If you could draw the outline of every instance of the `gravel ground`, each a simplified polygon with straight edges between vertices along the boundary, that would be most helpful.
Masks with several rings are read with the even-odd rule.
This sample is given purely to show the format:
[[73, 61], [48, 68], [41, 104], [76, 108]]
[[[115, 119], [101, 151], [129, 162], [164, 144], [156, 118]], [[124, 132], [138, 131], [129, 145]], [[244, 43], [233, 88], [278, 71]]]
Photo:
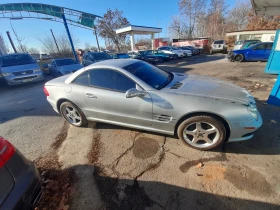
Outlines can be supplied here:
[[222, 148], [212, 151], [198, 151], [190, 148], [173, 136], [168, 136], [100, 123], [92, 123], [86, 128], [75, 128], [71, 126], [65, 126], [63, 119], [53, 112], [47, 103], [42, 91], [42, 84], [35, 84], [24, 87], [0, 89], [1, 94], [0, 117], [1, 122], [0, 127], [1, 134], [17, 146], [25, 155], [34, 160], [38, 157], [44, 158], [44, 154], [51, 148], [55, 148], [57, 155], [57, 160], [63, 170], [70, 169], [75, 171], [77, 178], [73, 186], [74, 192], [70, 199], [69, 208], [77, 210], [82, 209], [246, 209], [280, 209], [280, 178], [279, 174], [280, 132], [279, 128], [280, 118], [280, 108], [265, 104], [265, 102], [274, 83], [276, 76], [268, 75], [263, 73], [266, 63], [255, 62], [249, 63], [231, 63], [221, 53], [210, 56], [203, 55], [166, 63], [159, 66], [169, 71], [217, 77], [239, 85], [250, 90], [257, 101], [258, 107], [265, 123], [252, 140], [243, 142], [227, 144]]

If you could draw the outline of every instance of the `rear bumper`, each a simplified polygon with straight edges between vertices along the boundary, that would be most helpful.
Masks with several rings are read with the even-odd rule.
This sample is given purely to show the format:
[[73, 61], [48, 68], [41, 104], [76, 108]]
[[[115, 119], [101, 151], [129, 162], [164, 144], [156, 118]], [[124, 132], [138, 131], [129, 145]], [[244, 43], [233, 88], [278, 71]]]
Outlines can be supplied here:
[[59, 114], [61, 113], [58, 111], [56, 102], [52, 101], [49, 96], [48, 98], [47, 96], [47, 100], [50, 104], [54, 110], [55, 111]]
[[39, 73], [27, 75], [18, 77], [19, 76], [12, 76], [4, 77], [5, 80], [7, 84], [12, 86], [14, 85], [18, 85], [34, 82], [40, 81], [44, 80], [44, 77], [42, 72], [39, 72]]
[[38, 171], [33, 163], [31, 163], [26, 169], [19, 179], [15, 181], [15, 184], [11, 192], [2, 205], [1, 204], [0, 210], [6, 210], [11, 209], [15, 210], [26, 209], [31, 209], [35, 207], [39, 201], [41, 197], [42, 193], [41, 181], [40, 176]]

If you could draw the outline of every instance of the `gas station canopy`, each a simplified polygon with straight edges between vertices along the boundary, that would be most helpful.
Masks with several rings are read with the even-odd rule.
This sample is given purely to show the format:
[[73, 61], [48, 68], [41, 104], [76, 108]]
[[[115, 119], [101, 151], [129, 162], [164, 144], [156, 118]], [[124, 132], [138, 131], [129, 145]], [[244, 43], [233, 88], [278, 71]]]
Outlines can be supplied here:
[[253, 9], [257, 15], [261, 15], [276, 16], [280, 15], [280, 0], [251, 0], [251, 1], [253, 8]]
[[116, 30], [116, 34], [130, 34], [131, 48], [132, 51], [134, 51], [134, 44], [135, 46], [134, 35], [137, 34], [142, 35], [146, 35], [151, 34], [152, 44], [152, 50], [154, 47], [154, 34], [156, 33], [160, 33], [162, 32], [162, 28], [148, 27], [143, 26], [129, 25], [129, 26], [122, 28]]

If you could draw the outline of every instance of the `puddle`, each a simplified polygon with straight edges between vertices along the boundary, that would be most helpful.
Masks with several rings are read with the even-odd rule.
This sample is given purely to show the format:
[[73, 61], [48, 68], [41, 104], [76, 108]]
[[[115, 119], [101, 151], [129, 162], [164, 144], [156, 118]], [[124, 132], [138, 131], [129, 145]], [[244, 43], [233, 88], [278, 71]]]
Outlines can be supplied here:
[[261, 173], [251, 169], [247, 167], [240, 167], [234, 166], [232, 167], [227, 169], [225, 173], [225, 179], [231, 183], [237, 188], [243, 191], [245, 191], [252, 195], [261, 197], [264, 196], [268, 196], [270, 195], [272, 191], [270, 185], [266, 180], [264, 176]]
[[160, 148], [159, 142], [151, 138], [141, 137], [137, 139], [134, 144], [133, 151], [134, 156], [141, 159], [145, 159], [153, 156], [157, 153]]

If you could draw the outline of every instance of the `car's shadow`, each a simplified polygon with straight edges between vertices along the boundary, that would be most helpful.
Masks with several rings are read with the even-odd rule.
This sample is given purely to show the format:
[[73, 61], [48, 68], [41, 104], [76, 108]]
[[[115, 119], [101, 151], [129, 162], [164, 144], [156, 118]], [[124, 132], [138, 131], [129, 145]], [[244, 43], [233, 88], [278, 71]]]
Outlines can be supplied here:
[[[229, 143], [226, 143], [220, 147], [209, 151], [209, 152], [232, 153], [243, 154], [266, 155], [280, 155], [280, 131], [279, 127], [280, 119], [280, 108], [268, 104], [264, 101], [257, 101], [258, 109], [262, 116], [263, 120], [263, 124], [261, 128], [257, 131], [252, 139], [245, 141]], [[100, 130], [108, 129], [112, 129], [127, 130], [139, 132], [149, 134], [161, 136], [178, 139], [177, 135], [169, 135], [157, 133], [149, 131], [145, 131], [137, 129], [124, 127], [120, 126], [97, 122], [95, 126], [96, 129], [102, 129]]]

